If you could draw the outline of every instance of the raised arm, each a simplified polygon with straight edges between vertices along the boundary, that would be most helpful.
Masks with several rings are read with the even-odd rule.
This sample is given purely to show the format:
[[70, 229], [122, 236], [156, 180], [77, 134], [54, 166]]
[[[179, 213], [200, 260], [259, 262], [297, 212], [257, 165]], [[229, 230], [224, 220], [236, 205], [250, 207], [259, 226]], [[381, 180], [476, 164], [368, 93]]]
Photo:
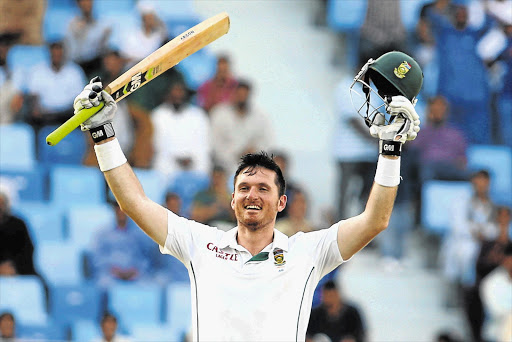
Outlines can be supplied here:
[[126, 159], [115, 136], [111, 123], [117, 107], [115, 102], [109, 94], [102, 90], [102, 85], [98, 78], [94, 78], [84, 89], [81, 94], [77, 96], [74, 102], [75, 113], [83, 108], [89, 108], [99, 105], [100, 101], [105, 101], [105, 107], [81, 125], [83, 131], [90, 131], [96, 147], [94, 147], [100, 168], [103, 172], [107, 182], [122, 210], [136, 222], [138, 226], [158, 244], [164, 246], [167, 233], [167, 209], [149, 199], [145, 194], [141, 185]]

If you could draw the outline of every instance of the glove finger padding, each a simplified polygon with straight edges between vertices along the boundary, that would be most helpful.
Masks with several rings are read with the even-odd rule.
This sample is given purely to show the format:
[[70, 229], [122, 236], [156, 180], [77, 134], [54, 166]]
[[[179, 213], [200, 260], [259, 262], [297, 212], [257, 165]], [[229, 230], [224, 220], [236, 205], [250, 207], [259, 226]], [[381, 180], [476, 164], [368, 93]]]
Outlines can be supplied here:
[[94, 77], [90, 83], [85, 86], [83, 91], [74, 99], [74, 113], [76, 114], [81, 110], [85, 108], [90, 108], [99, 106], [102, 101], [105, 105], [92, 116], [81, 124], [81, 130], [86, 131], [100, 126], [113, 120], [117, 108], [117, 104], [111, 96], [103, 90], [102, 84], [98, 77]]

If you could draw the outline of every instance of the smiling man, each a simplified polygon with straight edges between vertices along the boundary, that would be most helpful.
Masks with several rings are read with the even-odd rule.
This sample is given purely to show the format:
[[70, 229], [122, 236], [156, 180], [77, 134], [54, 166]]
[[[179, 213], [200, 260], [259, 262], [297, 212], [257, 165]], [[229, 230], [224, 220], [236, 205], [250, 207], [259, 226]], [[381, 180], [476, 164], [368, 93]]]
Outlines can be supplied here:
[[[91, 131], [100, 168], [121, 207], [160, 247], [161, 252], [177, 257], [188, 269], [192, 291], [192, 328], [194, 341], [304, 341], [310, 314], [314, 290], [320, 279], [360, 250], [387, 227], [400, 178], [400, 153], [402, 144], [415, 138], [419, 129], [419, 118], [414, 108], [415, 98], [421, 87], [422, 71], [414, 60], [401, 52], [391, 52], [368, 62], [354, 80], [354, 85], [362, 83], [366, 101], [359, 109], [367, 108], [366, 119], [372, 135], [380, 140], [380, 154], [374, 183], [365, 210], [359, 215], [339, 222], [328, 228], [308, 233], [301, 232], [289, 237], [275, 229], [276, 215], [286, 207], [286, 185], [281, 169], [265, 152], [244, 155], [235, 174], [231, 205], [237, 220], [237, 226], [227, 232], [183, 218], [152, 201], [147, 197], [128, 163], [114, 135], [111, 122], [117, 106], [107, 92], [101, 91], [101, 82], [95, 78], [75, 100], [75, 111], [96, 106], [105, 101], [105, 107], [83, 124], [82, 129]], [[369, 103], [370, 91], [384, 102], [380, 107], [374, 107]], [[371, 79], [378, 89], [369, 91]]]

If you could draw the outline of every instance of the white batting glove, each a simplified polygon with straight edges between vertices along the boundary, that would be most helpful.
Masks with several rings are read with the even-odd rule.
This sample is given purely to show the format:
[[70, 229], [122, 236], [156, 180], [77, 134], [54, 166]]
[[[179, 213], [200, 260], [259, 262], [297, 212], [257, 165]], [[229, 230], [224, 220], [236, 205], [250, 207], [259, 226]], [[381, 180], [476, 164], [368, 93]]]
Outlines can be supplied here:
[[80, 110], [92, 108], [100, 105], [100, 101], [104, 103], [104, 107], [100, 109], [97, 113], [81, 124], [81, 131], [87, 131], [99, 127], [107, 123], [111, 123], [115, 115], [117, 109], [117, 105], [113, 98], [109, 94], [102, 90], [103, 88], [100, 77], [95, 77], [85, 86], [83, 91], [74, 99], [74, 113], [77, 114]]
[[370, 134], [374, 137], [384, 140], [399, 142], [403, 144], [408, 140], [414, 140], [420, 130], [420, 121], [417, 112], [415, 111], [413, 103], [403, 96], [394, 96], [390, 102], [386, 107], [386, 111], [392, 116], [391, 122], [386, 126], [383, 114], [377, 114], [370, 128]]

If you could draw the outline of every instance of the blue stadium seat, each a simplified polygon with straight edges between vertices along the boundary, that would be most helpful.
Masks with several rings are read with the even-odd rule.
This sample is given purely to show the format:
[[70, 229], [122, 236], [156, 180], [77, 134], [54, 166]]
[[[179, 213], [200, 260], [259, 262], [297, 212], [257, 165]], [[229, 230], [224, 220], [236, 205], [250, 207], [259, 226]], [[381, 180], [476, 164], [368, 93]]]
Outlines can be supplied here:
[[77, 248], [84, 249], [90, 248], [95, 235], [99, 230], [111, 227], [115, 224], [115, 215], [114, 211], [109, 204], [102, 204], [100, 205], [87, 205], [73, 206], [68, 210], [66, 215], [68, 224], [68, 238]]
[[431, 0], [400, 0], [400, 6], [401, 16], [402, 22], [407, 31], [412, 32], [416, 29], [416, 26], [419, 20], [421, 8], [427, 3], [431, 2]]
[[131, 284], [116, 284], [108, 288], [107, 292], [108, 304], [108, 310], [114, 313], [118, 318], [120, 325], [128, 328], [138, 323], [143, 323], [160, 324], [161, 322], [163, 297], [162, 290], [159, 286]]
[[184, 76], [187, 86], [192, 89], [196, 89], [204, 82], [209, 79], [214, 75], [216, 70], [217, 58], [213, 54], [207, 53], [204, 51], [199, 51], [189, 56], [182, 61], [176, 66], [178, 70], [182, 72]]
[[432, 180], [424, 183], [422, 189], [422, 197], [421, 220], [422, 225], [426, 231], [439, 236], [444, 236], [450, 228], [452, 217], [454, 203], [458, 203], [463, 202], [470, 198], [472, 193], [472, 185], [468, 182], [444, 181]]
[[13, 208], [13, 212], [25, 220], [31, 234], [34, 245], [38, 245], [45, 242], [64, 242], [64, 233], [63, 216], [60, 209], [47, 203], [39, 202], [20, 202]]
[[135, 10], [130, 12], [111, 13], [99, 14], [98, 19], [107, 24], [111, 26], [111, 32], [108, 45], [112, 49], [119, 49], [122, 44], [124, 37], [132, 31], [132, 30], [141, 26], [141, 21], [140, 16]]
[[103, 175], [96, 167], [72, 166], [64, 166], [60, 165], [51, 168], [49, 172], [50, 176], [50, 200], [53, 204], [64, 208], [68, 208], [72, 205], [77, 204], [100, 204], [105, 203], [106, 193], [106, 187]]
[[174, 176], [167, 190], [177, 193], [180, 197], [182, 201], [182, 212], [188, 213], [191, 204], [195, 195], [199, 192], [206, 189], [209, 185], [210, 180], [208, 175], [199, 172], [185, 171], [181, 171]]
[[171, 39], [183, 33], [194, 26], [200, 23], [201, 19], [196, 16], [178, 16], [174, 17], [169, 17], [165, 19], [165, 24], [167, 28], [169, 35]]
[[470, 145], [467, 151], [468, 167], [473, 170], [484, 169], [488, 170], [490, 172], [491, 180], [491, 186], [490, 193], [493, 200], [497, 202], [501, 202], [505, 204], [512, 205], [512, 150], [510, 147], [498, 145]]
[[25, 201], [42, 201], [47, 198], [46, 191], [46, 173], [43, 169], [37, 168], [27, 171], [11, 171], [2, 169], [0, 171], [0, 183], [9, 184], [9, 187], [14, 188], [20, 200]]
[[35, 134], [33, 129], [30, 125], [22, 123], [15, 123], [17, 124], [4, 125], [0, 125], [0, 169], [8, 171], [30, 171], [36, 166], [35, 149]]
[[7, 64], [13, 73], [13, 79], [15, 83], [20, 89], [21, 91], [26, 92], [31, 69], [35, 66], [42, 63], [49, 63], [50, 59], [49, 51], [46, 45], [41, 45], [37, 46], [33, 45], [14, 45], [9, 50], [7, 56]]
[[48, 316], [46, 310], [46, 300], [45, 293], [42, 281], [37, 276], [18, 276], [14, 277], [0, 277], [0, 311], [11, 311], [20, 324], [46, 324], [48, 320]]
[[100, 328], [100, 324], [94, 321], [90, 320], [80, 320], [72, 323], [71, 328], [72, 341], [80, 342], [89, 341], [100, 341], [102, 336]]
[[149, 0], [143, 0], [139, 2], [149, 4], [155, 9], [159, 16], [164, 22], [170, 18], [187, 17], [191, 17], [197, 14], [194, 9], [192, 0], [177, 0], [171, 1]]
[[134, 12], [136, 4], [136, 0], [116, 0], [114, 4], [110, 1], [95, 1], [93, 7], [93, 13], [96, 17], [100, 18], [106, 15], [114, 15], [122, 13]]
[[151, 199], [157, 203], [163, 203], [165, 199], [165, 187], [162, 186], [165, 182], [161, 174], [154, 170], [134, 168], [134, 171], [142, 186], [147, 196]]
[[61, 285], [78, 285], [84, 280], [83, 273], [83, 263], [81, 250], [71, 243], [53, 242], [45, 242], [35, 246], [35, 255], [34, 259], [36, 264], [36, 268], [50, 286]]
[[96, 322], [100, 320], [100, 316], [103, 311], [103, 294], [101, 290], [92, 284], [70, 285], [62, 285], [58, 284], [50, 287], [49, 295], [50, 313], [51, 319], [61, 325], [68, 325], [76, 321], [87, 320]]
[[43, 25], [43, 37], [45, 41], [51, 41], [60, 40], [64, 38], [68, 30], [69, 24], [73, 17], [79, 13], [79, 10], [77, 6], [72, 7], [48, 8], [45, 14]]
[[17, 340], [26, 341], [30, 340], [35, 341], [64, 341], [67, 337], [66, 328], [60, 325], [51, 323], [44, 325], [32, 325], [16, 324], [16, 334]]
[[367, 1], [365, 0], [329, 0], [327, 4], [327, 25], [333, 30], [339, 32], [353, 32], [359, 30], [364, 21], [366, 13]]
[[186, 333], [189, 329], [191, 325], [191, 289], [189, 283], [173, 283], [168, 285], [166, 291], [166, 321], [173, 328], [170, 330]]
[[[38, 158], [41, 163], [46, 166], [50, 166], [58, 164], [70, 164], [77, 165], [81, 164], [83, 158], [87, 150], [86, 133], [82, 132], [79, 128], [74, 130], [60, 142], [55, 146], [50, 146], [46, 144], [46, 136], [59, 126], [46, 126], [41, 128], [37, 135], [37, 140]], [[70, 117], [72, 114], [71, 109], [70, 111]]]
[[77, 6], [76, 4], [76, 0], [47, 0], [47, 10], [55, 10], [59, 9], [68, 10], [76, 10]]

